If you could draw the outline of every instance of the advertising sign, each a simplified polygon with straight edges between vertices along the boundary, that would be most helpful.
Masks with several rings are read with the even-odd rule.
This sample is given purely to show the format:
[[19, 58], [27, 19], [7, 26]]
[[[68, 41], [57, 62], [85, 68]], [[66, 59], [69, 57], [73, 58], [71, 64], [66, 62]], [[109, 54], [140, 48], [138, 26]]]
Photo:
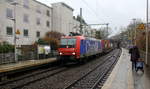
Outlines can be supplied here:
[[51, 51], [51, 47], [46, 45], [38, 45], [38, 54], [49, 54]]

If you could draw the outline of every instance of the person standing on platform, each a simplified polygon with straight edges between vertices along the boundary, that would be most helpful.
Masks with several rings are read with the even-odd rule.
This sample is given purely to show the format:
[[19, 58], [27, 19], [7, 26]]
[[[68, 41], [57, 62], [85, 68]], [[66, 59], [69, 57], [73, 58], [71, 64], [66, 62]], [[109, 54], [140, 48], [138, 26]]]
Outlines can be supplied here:
[[134, 46], [130, 48], [129, 51], [129, 52], [131, 55], [132, 68], [132, 69], [136, 69], [136, 64], [137, 60], [141, 57], [140, 56], [139, 50], [137, 46]]

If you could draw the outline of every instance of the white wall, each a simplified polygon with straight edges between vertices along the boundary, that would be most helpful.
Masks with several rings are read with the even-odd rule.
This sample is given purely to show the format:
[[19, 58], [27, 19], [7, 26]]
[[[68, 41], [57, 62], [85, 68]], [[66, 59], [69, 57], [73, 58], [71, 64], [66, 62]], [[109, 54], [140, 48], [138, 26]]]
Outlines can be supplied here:
[[[33, 0], [29, 0], [29, 8], [25, 8], [23, 5], [23, 0], [18, 0], [19, 5], [16, 6], [16, 29], [20, 29], [19, 30], [21, 34], [19, 35], [19, 39], [17, 41], [18, 44], [21, 45], [28, 45], [32, 44], [37, 40], [39, 39], [36, 36], [36, 32], [39, 31], [42, 38], [43, 36], [44, 38], [45, 33], [49, 31], [51, 31], [52, 23], [52, 8], [46, 6]], [[3, 38], [3, 40], [7, 41], [13, 44], [13, 41], [14, 35], [10, 36], [9, 37], [6, 33], [6, 27], [9, 26], [14, 27], [14, 22], [6, 17], [6, 8], [9, 8], [14, 9], [14, 6], [10, 5], [10, 3], [5, 2], [5, 0], [2, 2], [1, 0], [0, 7], [0, 21], [1, 19], [0, 24], [0, 38]], [[24, 14], [28, 14], [29, 18], [29, 22], [27, 23], [26, 24], [23, 20]], [[28, 29], [28, 35], [30, 36], [26, 37], [23, 34], [23, 30], [25, 29]], [[39, 25], [36, 24], [36, 18], [40, 18], [41, 20], [41, 24]], [[50, 26], [48, 28], [46, 25], [46, 21], [48, 21], [50, 22]], [[48, 16], [47, 16], [46, 12], [48, 9], [50, 13], [50, 17]], [[39, 13], [35, 10], [38, 8], [40, 8], [41, 13]]]
[[74, 30], [71, 31], [75, 32], [79, 32], [80, 28], [80, 22], [74, 19], [73, 20], [73, 25], [72, 29]]
[[70, 9], [65, 6], [61, 3], [54, 3], [53, 5], [52, 3], [53, 13], [53, 30], [55, 30], [62, 33], [67, 34], [65, 35], [70, 34], [68, 33], [72, 31], [73, 24], [72, 26], [73, 20], [73, 10]]

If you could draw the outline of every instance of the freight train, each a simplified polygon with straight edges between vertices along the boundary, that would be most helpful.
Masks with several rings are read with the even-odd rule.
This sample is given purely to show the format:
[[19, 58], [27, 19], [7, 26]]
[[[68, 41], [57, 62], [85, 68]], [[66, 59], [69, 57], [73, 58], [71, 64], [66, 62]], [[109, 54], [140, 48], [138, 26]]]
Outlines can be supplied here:
[[102, 54], [102, 53], [106, 53], [110, 51], [111, 49], [112, 51], [113, 45], [110, 41], [111, 40], [100, 40], [93, 38], [86, 37], [82, 36], [65, 36], [67, 37], [63, 37], [61, 38], [60, 47], [58, 49], [58, 54], [59, 52], [58, 59], [59, 60], [65, 62], [65, 63], [70, 61], [77, 62], [81, 62], [85, 61], [87, 57], [89, 57]]

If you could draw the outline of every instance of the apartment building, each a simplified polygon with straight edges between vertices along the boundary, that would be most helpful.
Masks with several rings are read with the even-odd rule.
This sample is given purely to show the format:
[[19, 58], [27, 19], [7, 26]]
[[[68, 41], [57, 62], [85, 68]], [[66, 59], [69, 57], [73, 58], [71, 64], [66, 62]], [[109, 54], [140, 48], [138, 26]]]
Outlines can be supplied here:
[[74, 18], [73, 19], [72, 27], [73, 25], [72, 30], [72, 32], [78, 32], [79, 34], [80, 26], [80, 22], [78, 21]]
[[66, 35], [68, 35], [70, 31], [71, 33], [73, 29], [73, 9], [69, 6], [66, 4], [62, 2], [58, 2], [60, 3], [54, 3], [52, 4], [53, 12], [53, 27], [52, 25], [53, 29], [53, 30], [63, 33]]
[[[16, 25], [16, 31], [17, 29], [20, 33], [21, 34], [17, 35], [17, 44], [20, 45], [28, 45], [32, 44], [37, 40], [42, 37], [44, 37], [45, 33], [52, 30], [52, 8], [46, 5], [35, 0], [0, 0], [0, 40], [2, 41], [6, 41], [12, 44], [14, 44], [14, 28]], [[18, 3], [15, 6], [14, 2]], [[16, 24], [13, 23], [16, 21]]]

